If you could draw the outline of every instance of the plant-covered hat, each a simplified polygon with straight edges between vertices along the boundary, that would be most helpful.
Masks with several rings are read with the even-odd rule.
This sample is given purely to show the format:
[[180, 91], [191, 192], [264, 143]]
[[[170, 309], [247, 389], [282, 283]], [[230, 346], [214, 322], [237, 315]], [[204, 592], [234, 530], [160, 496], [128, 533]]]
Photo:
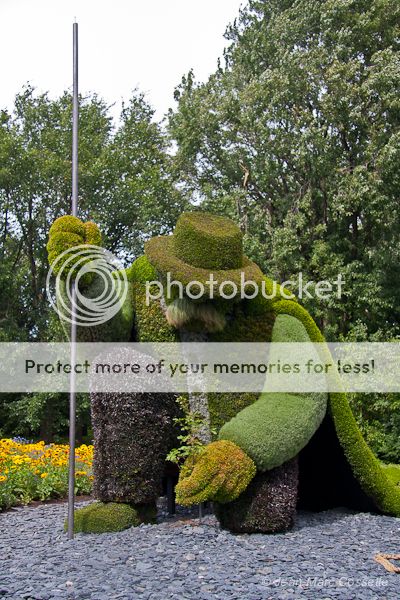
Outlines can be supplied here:
[[[230, 219], [208, 213], [196, 212], [188, 212], [182, 214], [179, 218], [172, 236], [161, 236], [153, 238], [145, 244], [145, 253], [148, 259], [162, 277], [169, 273], [171, 280], [176, 280], [189, 287], [192, 294], [195, 295], [202, 290], [198, 283], [204, 284], [204, 295], [198, 299], [205, 300], [210, 297], [210, 286], [207, 282], [212, 274], [216, 283], [213, 289], [213, 297], [217, 298], [221, 296], [220, 284], [224, 284], [222, 290], [225, 297], [232, 293], [235, 289], [230, 282], [236, 285], [240, 292], [243, 282], [254, 282], [260, 285], [263, 277], [262, 272], [256, 264], [243, 255], [242, 232]], [[253, 291], [255, 287], [248, 283], [243, 286], [245, 290]]]

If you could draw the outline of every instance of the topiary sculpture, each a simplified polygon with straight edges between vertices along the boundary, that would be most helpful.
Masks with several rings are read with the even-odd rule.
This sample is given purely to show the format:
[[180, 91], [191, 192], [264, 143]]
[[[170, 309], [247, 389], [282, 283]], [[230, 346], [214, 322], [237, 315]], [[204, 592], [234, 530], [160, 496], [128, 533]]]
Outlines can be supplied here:
[[[176, 489], [178, 502], [185, 505], [213, 499], [221, 526], [237, 532], [274, 532], [287, 530], [292, 524], [297, 506], [318, 510], [340, 505], [400, 516], [400, 489], [387, 476], [360, 433], [344, 393], [270, 393], [266, 387], [261, 394], [209, 393], [204, 399], [210, 430], [218, 432], [217, 437], [183, 466]], [[295, 300], [287, 300], [278, 285], [271, 300], [260, 294], [251, 300], [240, 300], [227, 285], [223, 291], [228, 300], [206, 286], [203, 296], [195, 302], [187, 297], [177, 299], [177, 290], [172, 289], [171, 297], [152, 299], [146, 304], [145, 285], [151, 281], [164, 282], [168, 274], [184, 286], [191, 284], [192, 296], [199, 292], [212, 274], [215, 281], [228, 281], [240, 284], [244, 281], [264, 282], [269, 296], [273, 286], [256, 265], [242, 254], [242, 234], [233, 221], [207, 213], [196, 212], [181, 214], [173, 235], [153, 238], [145, 246], [145, 255], [137, 259], [126, 272], [132, 292], [112, 322], [91, 332], [92, 338], [115, 342], [127, 340], [162, 342], [180, 341], [323, 342], [323, 337], [310, 315]], [[95, 494], [100, 501], [130, 504], [139, 521], [148, 518], [160, 490], [165, 455], [176, 443], [173, 421], [177, 408], [171, 395], [146, 395], [145, 403], [140, 393], [115, 394], [92, 394], [92, 415], [95, 438]], [[50, 264], [67, 247], [98, 237], [95, 227], [69, 217], [61, 217], [52, 225], [48, 247]], [[90, 510], [90, 531], [102, 530], [96, 522], [96, 510], [103, 514], [96, 506]], [[88, 296], [97, 283], [95, 279], [85, 283]], [[80, 332], [80, 339], [87, 339], [88, 332]]]

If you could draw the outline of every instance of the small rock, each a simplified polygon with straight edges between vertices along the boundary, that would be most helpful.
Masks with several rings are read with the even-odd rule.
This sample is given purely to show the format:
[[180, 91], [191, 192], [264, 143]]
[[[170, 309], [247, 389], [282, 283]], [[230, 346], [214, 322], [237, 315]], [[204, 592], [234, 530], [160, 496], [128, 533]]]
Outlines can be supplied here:
[[190, 553], [184, 556], [185, 560], [189, 561], [193, 561], [196, 560], [196, 556], [194, 554]]

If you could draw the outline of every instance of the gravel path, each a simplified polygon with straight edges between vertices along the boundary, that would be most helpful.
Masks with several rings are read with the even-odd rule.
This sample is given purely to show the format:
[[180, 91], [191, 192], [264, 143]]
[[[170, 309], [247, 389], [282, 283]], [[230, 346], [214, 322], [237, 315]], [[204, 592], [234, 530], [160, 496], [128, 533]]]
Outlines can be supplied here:
[[185, 520], [183, 516], [154, 525], [143, 525], [117, 534], [89, 535], [78, 534], [70, 543], [62, 531], [67, 504], [54, 504], [31, 508], [19, 508], [0, 515], [0, 597], [14, 600], [25, 599], [128, 600], [141, 599], [162, 600], [173, 599], [220, 600], [302, 599], [325, 600], [329, 599], [356, 600], [384, 599], [395, 600], [400, 599], [400, 574], [390, 574], [372, 558], [376, 552], [400, 553], [400, 519], [348, 511], [343, 509], [316, 514], [299, 513], [295, 528], [289, 533], [270, 536], [256, 534], [235, 536], [220, 530], [214, 516]]

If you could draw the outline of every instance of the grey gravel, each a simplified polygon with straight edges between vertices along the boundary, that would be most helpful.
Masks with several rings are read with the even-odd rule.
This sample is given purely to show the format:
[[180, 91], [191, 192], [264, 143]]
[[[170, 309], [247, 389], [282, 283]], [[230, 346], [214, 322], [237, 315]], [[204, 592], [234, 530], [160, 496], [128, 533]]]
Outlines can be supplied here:
[[317, 600], [400, 599], [400, 574], [391, 574], [372, 559], [377, 552], [400, 553], [400, 519], [339, 509], [318, 513], [299, 513], [294, 529], [286, 534], [264, 535], [233, 535], [220, 529], [214, 515], [205, 515], [199, 523], [196, 512], [181, 511], [175, 518], [167, 518], [163, 512], [157, 525], [144, 525], [114, 534], [92, 535], [78, 534], [72, 542], [67, 540], [62, 528], [67, 508], [65, 503], [19, 508], [0, 514], [0, 598], [35, 600], [65, 599], [72, 600], [165, 600], [169, 599], [190, 600], [266, 600], [270, 598], [284, 600], [309, 599]]

